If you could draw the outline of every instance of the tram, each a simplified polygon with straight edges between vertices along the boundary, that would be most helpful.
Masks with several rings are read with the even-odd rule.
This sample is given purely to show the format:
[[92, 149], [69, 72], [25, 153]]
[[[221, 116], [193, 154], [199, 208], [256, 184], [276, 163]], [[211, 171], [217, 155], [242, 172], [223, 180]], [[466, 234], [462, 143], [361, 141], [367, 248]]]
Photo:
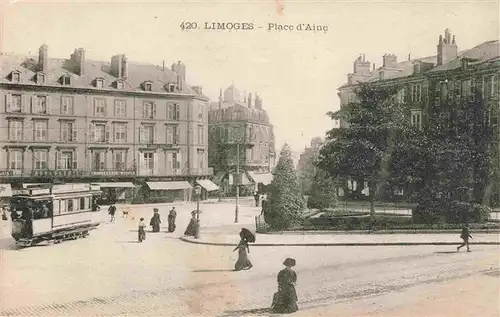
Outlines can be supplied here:
[[37, 185], [13, 192], [10, 203], [12, 226], [12, 236], [16, 241], [16, 245], [20, 247], [32, 246], [44, 241], [58, 243], [64, 240], [88, 237], [89, 231], [100, 225], [101, 219], [100, 210], [97, 201], [101, 193], [99, 185], [81, 184], [67, 184], [55, 185]]

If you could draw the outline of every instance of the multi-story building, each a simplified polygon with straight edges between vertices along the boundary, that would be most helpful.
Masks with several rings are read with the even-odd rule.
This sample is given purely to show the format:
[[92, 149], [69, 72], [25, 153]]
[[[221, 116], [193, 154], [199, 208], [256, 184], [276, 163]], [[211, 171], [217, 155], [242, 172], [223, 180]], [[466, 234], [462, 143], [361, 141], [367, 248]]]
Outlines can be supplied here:
[[187, 195], [196, 180], [208, 178], [211, 174], [208, 164], [208, 98], [202, 94], [202, 88], [198, 86], [190, 87], [186, 82], [186, 67], [179, 61], [170, 69], [160, 66], [129, 62], [124, 54], [114, 55], [109, 62], [87, 60], [84, 49], [76, 49], [69, 59], [49, 58], [47, 45], [41, 45], [38, 58], [1, 54], [0, 99], [0, 182], [19, 184], [25, 183], [54, 181], [73, 182], [81, 181], [102, 183], [103, 187], [132, 186], [140, 184], [150, 190], [180, 190], [181, 196]]
[[275, 140], [272, 126], [267, 113], [262, 106], [262, 100], [256, 93], [253, 101], [253, 95], [244, 93], [243, 98], [238, 90], [231, 84], [224, 92], [220, 91], [219, 101], [211, 104], [211, 108], [209, 112], [209, 166], [213, 167], [216, 174], [216, 180], [228, 191], [233, 190], [233, 175], [236, 171], [238, 166], [238, 158], [242, 185], [248, 185], [248, 192], [257, 189], [258, 184], [265, 186], [271, 182], [272, 178], [271, 172], [274, 168], [275, 162]]
[[[375, 64], [371, 69], [371, 63], [362, 55], [354, 61], [354, 71], [347, 76], [348, 82], [339, 88], [338, 95], [342, 106], [354, 101], [356, 97], [354, 90], [360, 83], [371, 83], [379, 85], [396, 85], [400, 88], [397, 98], [399, 102], [410, 106], [410, 124], [417, 129], [424, 129], [439, 122], [450, 122], [471, 114], [475, 109], [467, 109], [473, 106], [477, 108], [477, 103], [470, 103], [476, 99], [481, 99], [480, 106], [485, 109], [481, 120], [482, 124], [491, 125], [495, 130], [495, 147], [498, 148], [498, 112], [500, 107], [499, 98], [500, 44], [498, 40], [485, 42], [470, 49], [459, 51], [455, 37], [447, 28], [444, 35], [439, 36], [436, 55], [428, 57], [412, 59], [408, 55], [408, 60], [399, 62], [394, 54], [384, 54], [382, 67], [375, 69]], [[497, 191], [493, 195], [499, 196], [498, 184], [494, 185]], [[340, 127], [347, 127], [347, 123], [340, 121]], [[394, 189], [395, 193], [402, 194], [402, 189]], [[494, 159], [498, 167], [498, 155]]]
[[307, 193], [310, 189], [315, 172], [314, 160], [316, 159], [319, 153], [320, 148], [324, 143], [320, 137], [316, 137], [311, 140], [310, 147], [306, 147], [300, 155], [297, 167], [297, 175], [299, 179], [302, 191], [302, 192]]

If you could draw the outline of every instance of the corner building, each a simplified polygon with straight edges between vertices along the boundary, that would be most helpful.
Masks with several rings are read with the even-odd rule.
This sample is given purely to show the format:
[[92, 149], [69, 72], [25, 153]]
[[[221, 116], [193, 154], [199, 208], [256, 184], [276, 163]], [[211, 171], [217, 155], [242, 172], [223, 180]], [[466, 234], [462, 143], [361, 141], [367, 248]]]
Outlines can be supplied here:
[[146, 200], [152, 196], [170, 196], [170, 200], [177, 199], [189, 199], [192, 185], [198, 180], [208, 178], [211, 174], [208, 165], [207, 133], [208, 125], [208, 98], [202, 94], [202, 88], [198, 86], [191, 87], [186, 82], [186, 66], [180, 62], [174, 64], [170, 69], [160, 66], [129, 62], [124, 54], [114, 55], [109, 62], [86, 60], [84, 49], [76, 49], [69, 59], [49, 58], [48, 47], [42, 44], [38, 57], [32, 57], [1, 54], [0, 85], [0, 182], [21, 186], [26, 183], [61, 182], [90, 182], [101, 183], [102, 188], [125, 188], [140, 187], [139, 193]]

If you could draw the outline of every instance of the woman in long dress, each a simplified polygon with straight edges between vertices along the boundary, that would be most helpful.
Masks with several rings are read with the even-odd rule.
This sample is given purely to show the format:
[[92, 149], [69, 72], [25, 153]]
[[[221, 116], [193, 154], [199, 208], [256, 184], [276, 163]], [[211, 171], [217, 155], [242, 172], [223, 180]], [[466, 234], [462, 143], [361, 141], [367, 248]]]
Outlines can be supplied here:
[[291, 268], [297, 264], [295, 260], [291, 258], [287, 258], [283, 263], [286, 267], [285, 269], [281, 270], [278, 274], [277, 280], [278, 284], [278, 292], [274, 295], [272, 308], [274, 313], [292, 313], [298, 311], [297, 300], [298, 300], [296, 291], [295, 287], [297, 279], [297, 273]]
[[158, 232], [160, 231], [160, 227], [161, 221], [159, 213], [157, 208], [154, 208], [154, 212], [153, 216], [150, 221], [150, 225], [152, 226], [153, 232]]
[[248, 257], [249, 250], [249, 246], [247, 240], [245, 239], [241, 239], [239, 244], [238, 245], [233, 251], [233, 252], [237, 250], [238, 250], [238, 259], [236, 263], [235, 264], [235, 271], [239, 271], [245, 269], [249, 269], [253, 267], [253, 266]]
[[196, 212], [194, 211], [190, 214], [192, 214], [192, 216], [188, 225], [184, 233], [185, 236], [195, 236], [196, 232], [196, 220], [197, 222], [196, 216]]
[[168, 217], [168, 232], [174, 232], [176, 228], [176, 223], [175, 225], [177, 213], [174, 206], [173, 208], [172, 206], [172, 210], [170, 210]]

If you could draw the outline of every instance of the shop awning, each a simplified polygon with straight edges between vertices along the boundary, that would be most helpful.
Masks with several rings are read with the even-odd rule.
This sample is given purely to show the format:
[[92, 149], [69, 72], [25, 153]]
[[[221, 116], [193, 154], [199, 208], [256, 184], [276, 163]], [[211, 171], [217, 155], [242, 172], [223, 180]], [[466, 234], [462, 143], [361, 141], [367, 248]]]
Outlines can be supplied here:
[[[253, 183], [249, 180], [249, 179], [246, 173], [242, 173], [242, 180], [241, 178], [242, 184], [240, 185], [249, 185]], [[233, 174], [229, 173], [229, 185], [233, 185], [234, 183], [234, 179]]]
[[136, 186], [131, 182], [107, 182], [103, 183], [91, 183], [94, 184], [98, 185], [102, 188], [135, 188]]
[[192, 186], [186, 181], [173, 181], [171, 182], [147, 182], [148, 187], [152, 190], [177, 190], [188, 189], [192, 189]]
[[268, 173], [262, 173], [248, 172], [248, 173], [255, 183], [262, 183], [262, 184], [267, 186], [268, 185], [272, 182], [273, 176], [272, 174]]
[[12, 189], [10, 184], [0, 184], [0, 197], [11, 197], [12, 195]]
[[214, 183], [210, 180], [207, 179], [203, 180], [197, 180], [196, 182], [206, 190], [209, 191], [214, 191], [219, 190], [219, 187]]

